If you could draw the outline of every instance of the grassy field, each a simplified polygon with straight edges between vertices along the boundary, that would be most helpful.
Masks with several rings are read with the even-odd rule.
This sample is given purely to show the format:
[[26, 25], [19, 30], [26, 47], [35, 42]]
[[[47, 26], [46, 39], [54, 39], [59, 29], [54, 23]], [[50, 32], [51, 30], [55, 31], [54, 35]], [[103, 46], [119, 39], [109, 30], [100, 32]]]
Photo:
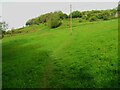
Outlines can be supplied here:
[[94, 87], [98, 88], [107, 87], [117, 87], [118, 85], [118, 49], [118, 23], [117, 19], [114, 19], [114, 20], [94, 22], [89, 22], [81, 23], [80, 24], [78, 20], [73, 20], [73, 32], [71, 36], [70, 34], [69, 25], [69, 21], [67, 20], [63, 21], [63, 25], [55, 29], [49, 29], [43, 25], [26, 27], [22, 30], [31, 30], [31, 32], [13, 35], [12, 37], [6, 36], [3, 40], [2, 46], [3, 50], [3, 84], [3, 88], [59, 88], [85, 88]]

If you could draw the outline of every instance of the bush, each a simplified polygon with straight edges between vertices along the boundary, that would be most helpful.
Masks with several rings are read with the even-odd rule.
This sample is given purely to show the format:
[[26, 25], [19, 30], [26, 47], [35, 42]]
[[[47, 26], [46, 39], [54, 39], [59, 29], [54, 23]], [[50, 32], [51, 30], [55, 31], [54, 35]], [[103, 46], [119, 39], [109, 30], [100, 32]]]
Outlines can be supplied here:
[[53, 14], [59, 15], [57, 16], [61, 19], [64, 19], [64, 15], [62, 11], [55, 11]]
[[5, 32], [7, 33], [5, 34], [11, 34], [11, 31], [9, 30]]
[[82, 17], [82, 13], [79, 11], [73, 11], [69, 16], [69, 18], [72, 13], [72, 18], [81, 18]]
[[63, 16], [64, 18], [68, 18], [68, 15], [64, 13]]
[[84, 21], [81, 17], [79, 20], [79, 22], [83, 22]]
[[[111, 18], [111, 11], [109, 10], [110, 11], [106, 10], [101, 10], [101, 13], [98, 14], [97, 17], [99, 19], [107, 20]], [[114, 17], [113, 15], [112, 17]]]
[[35, 18], [31, 19], [26, 22], [26, 26], [32, 25], [36, 24], [39, 25], [39, 18]]
[[50, 28], [56, 28], [60, 26], [62, 24], [60, 18], [57, 14], [55, 15], [56, 14], [52, 15], [52, 16], [47, 22], [47, 26]]
[[47, 13], [42, 15], [38, 17], [39, 19], [39, 23], [46, 23], [49, 18], [50, 18], [53, 13], [51, 12], [52, 13]]
[[69, 16], [61, 11], [54, 11], [56, 12], [52, 12], [41, 15], [38, 17], [31, 19], [26, 22], [26, 25], [32, 25], [36, 24], [39, 25], [41, 23], [46, 24], [47, 21], [49, 21], [50, 17], [51, 19], [53, 15], [56, 15], [61, 19], [69, 18], [67, 17]]
[[110, 15], [108, 11], [105, 11], [101, 14], [103, 14], [103, 20], [108, 20], [110, 17]]
[[97, 21], [97, 18], [94, 16], [90, 17], [89, 20], [90, 22]]
[[120, 3], [117, 8], [117, 11], [120, 11]]
[[26, 26], [28, 26], [32, 24], [31, 21], [32, 20], [28, 20], [26, 23]]

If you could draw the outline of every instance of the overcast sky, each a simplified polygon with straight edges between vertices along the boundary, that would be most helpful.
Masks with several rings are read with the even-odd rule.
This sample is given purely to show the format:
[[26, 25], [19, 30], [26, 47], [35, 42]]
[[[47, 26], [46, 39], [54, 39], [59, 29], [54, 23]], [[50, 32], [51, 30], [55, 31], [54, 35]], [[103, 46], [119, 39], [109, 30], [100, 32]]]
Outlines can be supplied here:
[[[71, 3], [67, 2], [3, 2], [5, 3], [0, 3], [0, 7], [3, 7], [2, 8], [2, 9], [0, 8], [0, 13], [1, 11], [0, 16], [2, 16], [2, 19], [6, 21], [9, 25], [9, 28], [18, 28], [24, 26], [27, 20], [32, 18], [35, 17], [36, 17], [44, 13], [48, 13], [49, 12], [61, 10], [62, 11], [65, 13], [69, 14], [69, 4]], [[86, 10], [94, 10], [99, 9], [97, 10], [106, 9], [111, 9], [117, 7], [118, 2], [71, 2], [72, 6], [72, 10], [74, 11], [75, 10], [85, 11]]]

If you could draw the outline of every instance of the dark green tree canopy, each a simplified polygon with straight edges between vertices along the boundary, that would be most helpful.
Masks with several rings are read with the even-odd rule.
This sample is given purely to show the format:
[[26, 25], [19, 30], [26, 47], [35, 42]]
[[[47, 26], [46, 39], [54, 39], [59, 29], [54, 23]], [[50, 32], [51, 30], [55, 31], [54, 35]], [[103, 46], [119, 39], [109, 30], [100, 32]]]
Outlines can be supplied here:
[[69, 17], [72, 13], [72, 18], [81, 18], [82, 17], [82, 13], [81, 12], [77, 10], [78, 11], [72, 11], [74, 12], [70, 13]]
[[8, 24], [4, 21], [2, 22], [1, 20], [0, 25], [0, 38], [3, 38], [6, 31], [7, 28], [8, 30]]
[[[117, 10], [117, 9], [109, 9], [107, 10], [97, 10], [85, 11], [81, 12], [77, 10], [72, 12], [71, 14], [70, 12], [69, 16], [61, 11], [57, 11], [44, 14], [41, 15], [35, 18], [31, 19], [26, 22], [26, 25], [36, 25], [43, 24], [47, 25], [52, 28], [54, 28], [60, 26], [62, 22], [61, 21], [61, 20], [69, 18], [72, 13], [72, 19], [73, 18], [82, 18], [78, 21], [80, 22], [85, 21], [90, 21], [103, 20], [107, 20], [115, 18], [115, 17]], [[120, 10], [120, 6], [119, 4], [118, 9], [119, 10]]]
[[[41, 15], [35, 18], [31, 19], [26, 22], [26, 25], [31, 25], [38, 24], [36, 25], [43, 23], [41, 24], [47, 23], [47, 20], [48, 22], [50, 18], [51, 19], [54, 15], [60, 18], [61, 19], [69, 18], [67, 17], [69, 16], [61, 11], [54, 11], [56, 12], [52, 12]], [[58, 19], [55, 17], [54, 17], [54, 18]]]

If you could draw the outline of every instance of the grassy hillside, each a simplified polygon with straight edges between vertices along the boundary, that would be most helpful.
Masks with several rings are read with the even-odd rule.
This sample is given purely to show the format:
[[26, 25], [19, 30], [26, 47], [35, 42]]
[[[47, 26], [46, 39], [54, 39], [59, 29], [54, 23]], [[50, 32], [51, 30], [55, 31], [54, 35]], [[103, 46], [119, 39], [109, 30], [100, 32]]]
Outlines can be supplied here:
[[118, 77], [117, 73], [118, 71], [118, 55], [117, 57], [118, 49], [118, 29], [117, 27], [118, 23], [117, 19], [106, 21], [92, 22], [79, 23], [79, 21], [74, 19], [73, 22], [73, 33], [74, 34], [70, 35], [69, 25], [69, 21], [67, 20], [63, 21], [63, 22], [61, 26], [55, 29], [49, 29], [43, 25], [39, 25], [27, 27], [21, 29], [25, 31], [25, 33], [18, 34], [11, 36], [12, 37], [6, 36], [3, 40], [3, 46], [2, 44], [3, 52], [3, 88], [7, 88], [11, 87], [13, 88], [17, 87], [22, 88], [27, 88], [31, 87], [36, 88], [45, 88], [43, 87], [50, 88], [54, 88], [58, 87], [65, 88], [74, 88], [78, 87], [82, 88], [87, 87], [117, 87], [117, 83]]

